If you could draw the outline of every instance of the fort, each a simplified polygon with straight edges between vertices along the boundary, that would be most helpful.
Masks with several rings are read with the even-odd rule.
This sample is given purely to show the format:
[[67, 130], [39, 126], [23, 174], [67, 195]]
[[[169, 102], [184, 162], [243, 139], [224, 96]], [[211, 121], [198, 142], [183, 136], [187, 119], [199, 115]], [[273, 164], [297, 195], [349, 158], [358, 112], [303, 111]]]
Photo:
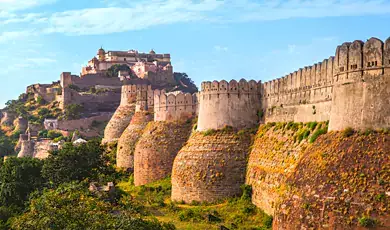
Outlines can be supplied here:
[[[283, 77], [265, 82], [250, 80], [210, 81], [202, 82], [200, 92], [192, 93], [169, 89], [168, 85], [174, 80], [171, 69], [170, 54], [142, 54], [135, 51], [122, 52], [98, 50], [98, 55], [83, 69], [80, 77], [65, 73], [60, 76], [61, 93], [46, 86], [35, 86], [30, 89], [39, 96], [46, 93], [45, 100], [53, 100], [52, 93], [57, 93], [56, 98], [64, 108], [71, 103], [81, 103], [92, 112], [102, 113], [116, 108], [104, 132], [103, 144], [117, 144], [116, 167], [134, 172], [134, 182], [137, 186], [153, 182], [171, 175], [172, 181], [172, 200], [188, 202], [213, 202], [240, 194], [240, 186], [246, 183], [253, 187], [252, 202], [270, 215], [285, 209], [280, 202], [281, 196], [276, 190], [286, 186], [288, 178], [298, 168], [301, 159], [306, 162], [311, 153], [308, 149], [318, 152], [322, 149], [307, 142], [296, 142], [296, 134], [286, 128], [288, 123], [296, 122], [300, 128], [306, 127], [308, 122], [315, 122], [315, 127], [310, 132], [327, 130], [332, 131], [327, 137], [334, 138], [345, 128], [357, 130], [390, 128], [390, 38], [383, 42], [375, 37], [365, 41], [357, 41], [344, 43], [336, 48], [335, 55], [313, 65], [301, 68]], [[119, 77], [111, 81], [104, 77], [104, 71], [116, 64], [125, 64], [137, 75], [138, 79], [128, 79], [129, 73], [119, 72]], [[96, 87], [100, 83], [105, 90], [103, 94], [95, 95], [79, 92], [71, 86], [77, 85], [82, 88]], [[21, 156], [35, 148], [29, 136], [22, 135], [20, 141], [22, 145]], [[289, 218], [287, 212], [278, 215], [280, 227]], [[343, 139], [345, 145], [349, 144], [348, 139], [339, 137], [319, 143], [332, 143]], [[62, 126], [54, 121], [47, 120], [47, 129]], [[13, 114], [4, 114], [2, 123], [8, 123]], [[282, 126], [268, 131], [266, 124]], [[328, 144], [336, 155], [338, 145]], [[378, 137], [380, 144], [387, 139]], [[367, 140], [367, 144], [373, 144], [372, 140]]]

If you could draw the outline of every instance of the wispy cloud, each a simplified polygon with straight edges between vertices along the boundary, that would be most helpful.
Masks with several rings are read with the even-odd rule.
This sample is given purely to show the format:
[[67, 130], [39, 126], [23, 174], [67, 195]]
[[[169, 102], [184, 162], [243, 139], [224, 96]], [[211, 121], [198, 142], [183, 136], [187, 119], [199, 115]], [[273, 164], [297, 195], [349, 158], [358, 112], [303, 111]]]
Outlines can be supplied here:
[[0, 44], [9, 43], [15, 42], [15, 41], [26, 37], [31, 36], [34, 34], [32, 31], [28, 31], [29, 30], [25, 31], [8, 31], [0, 33]]
[[[103, 34], [145, 29], [154, 26], [186, 22], [205, 21], [223, 23], [227, 22], [232, 23], [238, 22], [278, 20], [294, 18], [312, 18], [385, 14], [390, 13], [390, 1], [386, 0], [280, 0], [265, 1], [245, 0], [171, 0], [128, 1], [123, 0], [104, 0], [100, 2], [108, 7], [96, 8], [90, 8], [44, 14], [8, 15], [8, 19], [2, 23], [11, 23], [22, 22], [31, 23], [43, 33], [62, 33], [70, 35], [80, 35]], [[30, 0], [23, 0], [18, 9], [54, 2], [54, 0]], [[0, 17], [7, 17], [7, 13], [1, 13], [2, 9], [17, 9], [16, 0], [0, 0], [0, 6], [3, 2], [9, 5], [0, 7]]]
[[56, 0], [0, 0], [0, 13], [1, 15], [1, 11], [14, 11], [23, 10], [34, 7], [42, 5], [44, 5], [56, 2]]
[[221, 51], [225, 52], [228, 51], [228, 47], [225, 47], [217, 45], [213, 47], [215, 48], [214, 49], [217, 51], [221, 52]]

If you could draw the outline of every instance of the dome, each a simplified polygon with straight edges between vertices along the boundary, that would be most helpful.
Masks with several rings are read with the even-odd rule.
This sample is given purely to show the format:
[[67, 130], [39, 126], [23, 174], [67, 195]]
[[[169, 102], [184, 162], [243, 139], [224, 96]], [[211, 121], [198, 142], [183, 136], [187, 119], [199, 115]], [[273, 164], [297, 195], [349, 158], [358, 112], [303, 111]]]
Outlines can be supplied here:
[[152, 49], [150, 52], [150, 54], [156, 54], [154, 50]]
[[98, 51], [97, 53], [98, 55], [103, 54], [104, 55], [105, 54], [105, 50], [101, 47]]

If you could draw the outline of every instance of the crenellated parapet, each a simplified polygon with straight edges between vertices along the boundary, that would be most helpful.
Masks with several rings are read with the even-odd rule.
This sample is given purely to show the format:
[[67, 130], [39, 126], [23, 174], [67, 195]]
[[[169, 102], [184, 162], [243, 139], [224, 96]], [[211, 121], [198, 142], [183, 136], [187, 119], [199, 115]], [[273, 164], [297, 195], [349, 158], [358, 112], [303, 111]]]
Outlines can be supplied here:
[[210, 129], [219, 129], [225, 126], [231, 126], [239, 129], [252, 126], [257, 123], [259, 119], [258, 114], [258, 110], [260, 109], [261, 101], [261, 94], [263, 90], [261, 82], [257, 82], [253, 80], [247, 81], [242, 78], [239, 82], [232, 80], [228, 82], [224, 80], [220, 81], [207, 82], [203, 82], [201, 86], [201, 91], [199, 95], [199, 112], [197, 129], [200, 131]]
[[182, 120], [186, 120], [193, 117], [197, 115], [198, 101], [197, 94], [193, 94], [180, 92], [174, 93], [166, 93], [165, 91], [155, 90], [154, 93], [154, 121], [167, 121]]

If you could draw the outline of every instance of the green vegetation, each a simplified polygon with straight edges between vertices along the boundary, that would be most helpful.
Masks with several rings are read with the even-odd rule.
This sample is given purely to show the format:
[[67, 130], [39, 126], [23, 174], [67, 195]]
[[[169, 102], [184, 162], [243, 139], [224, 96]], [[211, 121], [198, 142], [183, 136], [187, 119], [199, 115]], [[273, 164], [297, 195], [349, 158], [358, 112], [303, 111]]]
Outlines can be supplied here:
[[0, 169], [0, 203], [3, 205], [12, 206], [10, 205], [23, 206], [24, 202], [28, 199], [29, 194], [35, 190], [41, 188], [43, 185], [43, 179], [41, 175], [41, 171], [43, 164], [43, 162], [37, 159], [31, 158], [19, 158], [11, 157], [6, 160]]
[[327, 127], [325, 130], [325, 128], [323, 129], [317, 129], [310, 138], [309, 141], [311, 143], [313, 143], [319, 136], [327, 133]]
[[121, 64], [116, 64], [112, 66], [106, 71], [106, 76], [111, 78], [118, 77], [119, 70], [120, 71], [126, 71], [130, 74], [130, 78], [132, 79], [136, 79], [137, 77], [132, 71], [129, 67], [129, 66], [124, 64], [120, 65]]
[[353, 135], [354, 134], [354, 130], [350, 127], [348, 127], [342, 131], [342, 136], [345, 137], [349, 137]]
[[224, 226], [230, 229], [272, 229], [272, 217], [267, 215], [251, 203], [251, 195], [252, 191], [251, 186], [245, 185], [241, 187], [243, 192], [241, 197], [232, 198], [216, 203], [205, 203], [193, 202], [189, 205], [181, 202], [174, 202], [170, 201], [171, 189], [171, 185], [170, 178], [139, 187], [135, 187], [132, 183], [132, 176], [128, 181], [124, 181], [119, 184], [119, 187], [134, 198], [138, 202], [144, 204], [145, 211], [149, 216], [153, 213], [160, 213], [156, 218], [160, 221], [174, 224], [179, 229], [220, 229], [220, 226]]
[[83, 106], [78, 104], [70, 104], [66, 106], [65, 111], [65, 119], [70, 120], [75, 119], [79, 119], [81, 116], [82, 111], [83, 113]]
[[376, 226], [377, 222], [375, 219], [370, 219], [372, 218], [364, 216], [358, 219], [358, 221], [360, 226], [369, 228], [374, 227]]
[[6, 136], [4, 132], [1, 129], [0, 132], [0, 157], [9, 156], [14, 154], [15, 141], [17, 140], [12, 140], [11, 137]]

